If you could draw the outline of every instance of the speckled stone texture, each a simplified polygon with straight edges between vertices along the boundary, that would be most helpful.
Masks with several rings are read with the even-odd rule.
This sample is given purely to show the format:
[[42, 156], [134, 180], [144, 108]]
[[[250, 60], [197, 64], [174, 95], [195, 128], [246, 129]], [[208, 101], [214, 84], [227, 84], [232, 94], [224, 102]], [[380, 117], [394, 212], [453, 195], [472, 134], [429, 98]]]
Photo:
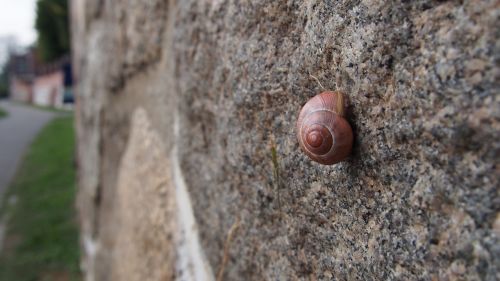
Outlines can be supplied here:
[[[132, 196], [139, 188], [125, 189], [121, 180], [135, 176], [148, 177], [147, 169], [136, 171], [133, 165], [122, 162], [150, 151], [131, 142], [132, 117], [137, 110], [144, 112], [151, 134], [162, 141], [153, 158], [159, 167], [151, 167], [151, 177], [160, 177], [157, 168], [168, 170], [170, 153], [175, 146], [193, 205], [202, 248], [215, 275], [220, 272], [225, 280], [500, 280], [500, 4], [499, 0], [453, 1], [307, 1], [155, 0], [142, 2], [119, 0], [73, 0], [73, 37], [78, 80], [78, 116], [80, 183], [79, 205], [84, 239], [100, 245], [96, 253], [86, 251], [84, 269], [97, 280], [109, 280], [108, 268], [127, 265], [106, 253], [121, 252], [98, 242], [128, 234], [100, 229], [118, 212], [120, 195], [137, 208], [170, 209], [170, 198], [151, 204], [152, 188], [143, 196]], [[351, 103], [347, 117], [356, 135], [351, 158], [335, 166], [321, 166], [303, 156], [295, 136], [295, 121], [303, 103], [324, 89], [344, 91]], [[157, 220], [129, 223], [139, 229], [156, 229]], [[151, 239], [147, 233], [134, 235], [134, 240]], [[176, 226], [164, 213], [165, 225]], [[170, 252], [171, 243], [160, 243]], [[222, 267], [226, 247], [228, 260]]]

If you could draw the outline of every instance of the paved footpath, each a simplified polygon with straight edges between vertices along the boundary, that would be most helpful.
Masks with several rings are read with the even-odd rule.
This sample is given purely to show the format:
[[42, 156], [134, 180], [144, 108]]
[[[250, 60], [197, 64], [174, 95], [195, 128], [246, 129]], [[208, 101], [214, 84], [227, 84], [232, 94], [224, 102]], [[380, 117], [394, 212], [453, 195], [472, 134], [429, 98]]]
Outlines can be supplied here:
[[8, 112], [8, 116], [0, 119], [0, 199], [13, 177], [24, 154], [26, 149], [33, 139], [44, 125], [53, 118], [56, 114], [51, 112], [38, 109], [24, 105], [16, 104], [6, 101], [0, 101], [0, 107]]

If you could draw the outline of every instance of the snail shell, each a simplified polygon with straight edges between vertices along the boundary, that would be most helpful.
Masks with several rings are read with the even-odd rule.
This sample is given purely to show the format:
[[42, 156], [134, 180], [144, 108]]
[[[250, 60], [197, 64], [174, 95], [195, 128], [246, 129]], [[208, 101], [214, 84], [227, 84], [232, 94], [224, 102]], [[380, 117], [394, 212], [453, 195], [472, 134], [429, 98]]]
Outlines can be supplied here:
[[352, 128], [344, 116], [346, 106], [344, 95], [339, 92], [332, 92], [328, 91], [317, 95], [308, 101], [303, 107], [299, 115], [297, 123], [297, 135], [300, 146], [305, 153], [313, 160], [324, 165], [331, 165], [339, 162], [343, 160], [351, 153], [353, 138]]

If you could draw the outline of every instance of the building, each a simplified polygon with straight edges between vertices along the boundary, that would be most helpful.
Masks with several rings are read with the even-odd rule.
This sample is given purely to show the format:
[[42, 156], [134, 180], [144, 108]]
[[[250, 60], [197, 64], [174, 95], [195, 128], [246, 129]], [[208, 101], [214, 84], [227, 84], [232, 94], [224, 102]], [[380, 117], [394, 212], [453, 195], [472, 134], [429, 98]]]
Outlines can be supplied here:
[[49, 63], [43, 63], [38, 59], [35, 49], [30, 49], [27, 53], [20, 55], [11, 55], [8, 65], [10, 98], [13, 100], [42, 106], [59, 107], [57, 108], [65, 107], [73, 103], [71, 62], [69, 54], [53, 62]]
[[8, 62], [7, 66], [7, 70], [9, 74], [9, 91], [11, 99], [17, 101], [31, 103], [33, 99], [33, 95], [32, 86], [34, 80], [35, 72], [35, 65], [34, 52], [30, 51], [25, 54], [12, 54]]
[[71, 65], [69, 56], [65, 56], [53, 63], [40, 65], [36, 69], [36, 74], [33, 81], [33, 95], [32, 102], [37, 105], [45, 106], [62, 107], [66, 104], [73, 104]]

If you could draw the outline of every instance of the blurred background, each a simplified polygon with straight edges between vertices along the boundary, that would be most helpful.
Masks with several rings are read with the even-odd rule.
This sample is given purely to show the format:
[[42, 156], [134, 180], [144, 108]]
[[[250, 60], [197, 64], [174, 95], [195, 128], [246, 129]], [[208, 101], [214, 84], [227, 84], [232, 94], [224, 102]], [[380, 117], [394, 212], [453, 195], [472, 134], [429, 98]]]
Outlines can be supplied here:
[[74, 132], [73, 125], [73, 101], [70, 41], [67, 0], [0, 0], [0, 11], [0, 280], [80, 280], [77, 226], [74, 204], [75, 190]]

